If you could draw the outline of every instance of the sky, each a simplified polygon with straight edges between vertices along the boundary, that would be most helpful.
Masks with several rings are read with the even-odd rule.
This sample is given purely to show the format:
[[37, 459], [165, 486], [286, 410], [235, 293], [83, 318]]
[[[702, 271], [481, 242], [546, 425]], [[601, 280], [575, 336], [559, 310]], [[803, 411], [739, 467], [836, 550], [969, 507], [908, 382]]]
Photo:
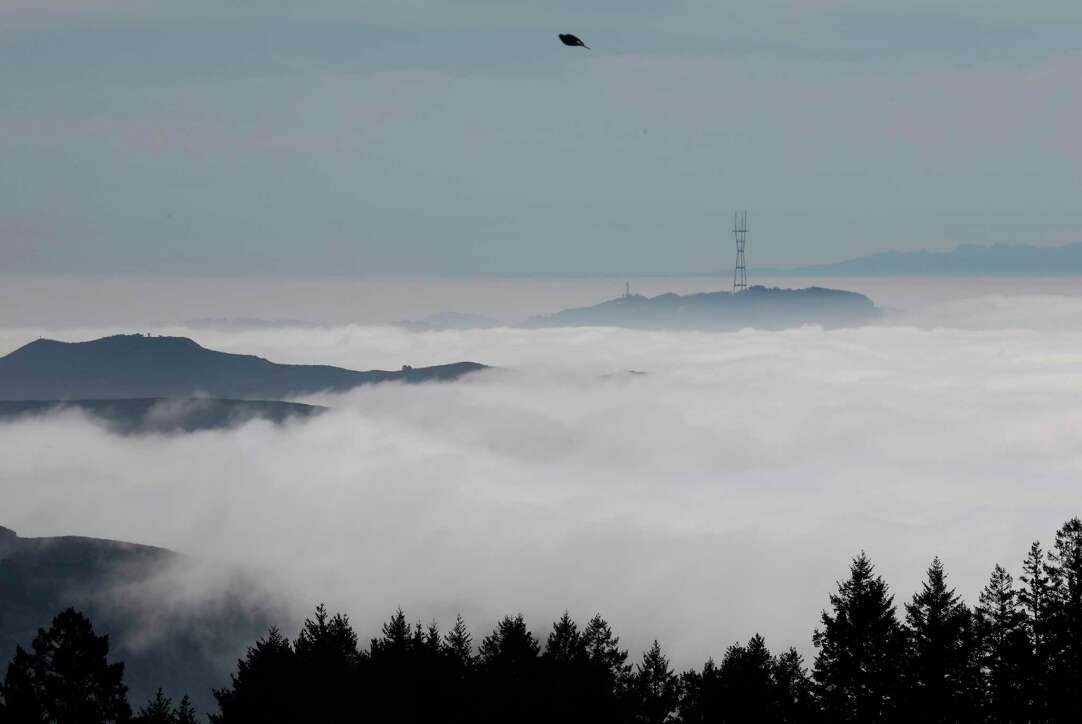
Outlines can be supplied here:
[[[946, 249], [960, 243], [1062, 244], [1081, 240], [1082, 94], [1082, 6], [1068, 0], [875, 3], [836, 0], [513, 2], [506, 0], [318, 0], [309, 3], [237, 2], [148, 3], [125, 0], [0, 0], [0, 273], [51, 275], [445, 275], [548, 276], [690, 274], [730, 268], [732, 210], [749, 208], [749, 266], [780, 267], [826, 262], [889, 249]], [[555, 38], [560, 31], [580, 34], [593, 50], [565, 48]]]
[[[657, 637], [678, 667], [697, 665], [759, 631], [775, 651], [791, 645], [812, 654], [811, 633], [852, 556], [865, 549], [901, 604], [915, 592], [933, 556], [940, 555], [959, 594], [972, 605], [996, 562], [1015, 573], [1032, 540], [1050, 544], [1056, 529], [1079, 509], [1082, 433], [1082, 299], [1015, 296], [1008, 300], [952, 301], [902, 325], [826, 331], [812, 327], [781, 332], [694, 333], [596, 329], [495, 329], [416, 333], [385, 326], [351, 325], [251, 329], [158, 327], [149, 331], [191, 335], [213, 349], [259, 354], [280, 362], [329, 363], [364, 369], [476, 359], [500, 368], [448, 384], [376, 386], [306, 399], [335, 409], [306, 423], [278, 427], [258, 421], [230, 431], [122, 438], [70, 413], [2, 425], [3, 524], [26, 536], [80, 534], [153, 544], [266, 572], [265, 585], [290, 600], [295, 619], [281, 623], [290, 632], [318, 600], [350, 614], [363, 641], [401, 604], [410, 618], [450, 625], [460, 611], [474, 632], [489, 632], [501, 615], [521, 611], [540, 633], [566, 609], [581, 622], [600, 610], [636, 657]], [[28, 330], [0, 329], [0, 354], [27, 341]], [[91, 339], [116, 329], [53, 329], [59, 339]], [[181, 581], [181, 602], [213, 595], [213, 587]]]

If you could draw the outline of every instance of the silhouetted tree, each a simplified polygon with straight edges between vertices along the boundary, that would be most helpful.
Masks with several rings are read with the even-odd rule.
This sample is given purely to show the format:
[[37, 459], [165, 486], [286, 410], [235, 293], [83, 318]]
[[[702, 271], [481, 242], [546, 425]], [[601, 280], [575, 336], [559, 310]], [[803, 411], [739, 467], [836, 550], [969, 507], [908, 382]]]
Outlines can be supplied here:
[[875, 575], [872, 563], [863, 552], [851, 563], [849, 580], [838, 584], [838, 592], [830, 597], [833, 613], [822, 612], [822, 627], [813, 633], [813, 643], [819, 651], [814, 664], [814, 678], [818, 695], [827, 718], [832, 721], [868, 724], [897, 720], [905, 653], [904, 634], [896, 618], [893, 600], [884, 581]]
[[945, 569], [937, 556], [927, 570], [927, 578], [920, 591], [906, 607], [906, 622], [910, 648], [909, 675], [909, 718], [914, 721], [951, 723], [955, 724], [974, 720], [978, 711], [979, 680], [976, 662], [976, 644], [969, 612], [954, 590], [947, 587]]
[[544, 717], [538, 706], [540, 694], [540, 646], [537, 639], [528, 631], [523, 615], [519, 614], [514, 617], [508, 616], [502, 619], [494, 631], [483, 639], [480, 649], [480, 667], [485, 679], [485, 696], [481, 714], [484, 721], [541, 721]]
[[298, 685], [301, 673], [296, 655], [290, 642], [274, 627], [248, 650], [246, 656], [238, 661], [237, 672], [231, 676], [232, 685], [228, 688], [218, 689], [213, 692], [220, 712], [210, 716], [211, 723], [220, 724], [261, 724], [272, 721], [301, 721], [304, 717], [303, 699]]
[[815, 720], [817, 708], [811, 683], [801, 657], [795, 648], [790, 648], [775, 659], [773, 665], [774, 698], [775, 702], [774, 719], [781, 724], [807, 723]]
[[681, 674], [679, 686], [679, 721], [683, 724], [703, 724], [723, 721], [724, 703], [719, 670], [711, 657], [704, 665], [701, 671], [689, 670]]
[[329, 615], [324, 604], [319, 604], [312, 617], [305, 620], [293, 646], [299, 669], [299, 677], [296, 683], [308, 714], [314, 720], [329, 724], [348, 721], [352, 715], [352, 687], [355, 682], [359, 653], [357, 649], [357, 636], [350, 626], [348, 618], [341, 614]]
[[458, 614], [454, 625], [444, 637], [442, 647], [445, 654], [456, 664], [460, 671], [465, 672], [472, 670], [476, 662], [471, 635], [460, 614]]
[[48, 629], [39, 629], [29, 652], [18, 646], [8, 669], [0, 694], [3, 701], [5, 722], [48, 724], [110, 724], [129, 721], [131, 713], [127, 700], [127, 689], [123, 682], [124, 664], [108, 662], [109, 636], [96, 636], [90, 621], [82, 614], [69, 607], [55, 616]]
[[643, 654], [642, 662], [638, 664], [632, 677], [631, 690], [634, 700], [634, 721], [640, 724], [661, 724], [672, 720], [675, 716], [679, 703], [679, 680], [670, 667], [668, 659], [663, 654], [659, 643], [655, 640], [649, 650]]
[[1027, 662], [1028, 668], [1023, 679], [1026, 687], [1028, 704], [1027, 719], [1032, 722], [1046, 722], [1049, 715], [1049, 683], [1052, 661], [1052, 641], [1053, 595], [1046, 572], [1045, 556], [1039, 542], [1034, 541], [1023, 563], [1020, 580], [1023, 584], [1018, 593], [1018, 600], [1025, 617], [1025, 624], [1032, 654]]
[[632, 667], [627, 661], [629, 652], [619, 647], [619, 637], [615, 636], [610, 626], [600, 614], [595, 614], [582, 630], [580, 641], [586, 661], [585, 687], [589, 690], [584, 694], [583, 715], [593, 722], [622, 722], [628, 718], [628, 709], [630, 705], [629, 690]]
[[810, 684], [799, 654], [792, 648], [779, 657], [771, 656], [762, 637], [757, 634], [746, 645], [733, 645], [728, 648], [720, 666], [709, 660], [701, 672], [689, 671], [681, 676], [680, 722], [711, 722], [719, 724], [742, 723], [771, 724], [785, 722], [809, 722], [814, 715], [814, 701]]
[[1026, 618], [1019, 605], [1011, 576], [1001, 566], [995, 565], [988, 583], [982, 591], [975, 612], [976, 629], [979, 643], [979, 662], [982, 675], [983, 718], [991, 724], [1025, 721], [1027, 706], [1025, 677], [1031, 669], [1031, 650], [1026, 632]]
[[188, 695], [184, 695], [174, 712], [175, 724], [196, 724], [198, 720], [190, 699]]
[[1050, 591], [1048, 625], [1049, 703], [1051, 720], [1058, 722], [1077, 721], [1082, 711], [1082, 520], [1076, 517], [1068, 521], [1057, 531], [1054, 545], [1047, 557], [1046, 573], [1048, 577]]
[[156, 693], [132, 720], [133, 724], [177, 724], [177, 717], [170, 698], [164, 695], [163, 690], [159, 688]]

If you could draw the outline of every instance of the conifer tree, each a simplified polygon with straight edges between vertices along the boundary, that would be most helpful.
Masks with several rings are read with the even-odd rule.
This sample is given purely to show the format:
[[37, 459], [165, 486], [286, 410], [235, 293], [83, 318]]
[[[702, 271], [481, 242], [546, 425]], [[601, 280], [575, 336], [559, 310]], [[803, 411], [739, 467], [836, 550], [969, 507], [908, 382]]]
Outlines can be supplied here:
[[550, 662], [564, 664], [569, 664], [585, 659], [585, 648], [576, 623], [570, 617], [566, 609], [559, 621], [554, 623], [552, 632], [548, 636], [543, 656]]
[[1047, 558], [1046, 572], [1050, 588], [1047, 650], [1050, 669], [1048, 683], [1050, 714], [1054, 721], [1069, 721], [1082, 711], [1082, 520], [1076, 517], [1068, 521], [1057, 531], [1054, 545]]
[[589, 720], [596, 722], [624, 722], [628, 717], [628, 709], [630, 705], [629, 688], [632, 667], [628, 662], [628, 652], [619, 646], [619, 637], [615, 636], [610, 626], [600, 614], [595, 614], [581, 632], [580, 644], [585, 660], [583, 713]]
[[1032, 654], [1028, 659], [1028, 668], [1023, 678], [1026, 689], [1028, 719], [1033, 722], [1043, 722], [1047, 720], [1049, 709], [1050, 676], [1052, 663], [1052, 645], [1053, 593], [1046, 570], [1045, 555], [1039, 543], [1034, 541], [1023, 562], [1020, 588], [1018, 594], [1018, 600], [1024, 615], [1026, 629]]
[[272, 627], [267, 634], [248, 649], [246, 656], [238, 661], [236, 673], [231, 675], [231, 687], [213, 691], [220, 712], [209, 717], [213, 724], [253, 724], [271, 721], [300, 721], [305, 715], [298, 686], [301, 670], [292, 646], [277, 628]]
[[352, 715], [352, 686], [355, 680], [360, 656], [357, 647], [357, 637], [346, 616], [340, 614], [330, 615], [321, 603], [312, 617], [305, 620], [293, 647], [300, 673], [297, 684], [309, 715], [314, 720], [331, 724], [348, 721]]
[[177, 720], [172, 704], [172, 700], [164, 694], [162, 689], [158, 688], [154, 696], [137, 714], [132, 720], [133, 724], [176, 724]]
[[796, 724], [814, 721], [816, 709], [812, 685], [804, 666], [803, 659], [795, 648], [790, 648], [775, 659], [773, 663], [774, 706], [773, 710], [774, 720], [780, 724]]
[[724, 700], [722, 695], [719, 671], [713, 659], [709, 658], [700, 671], [692, 670], [685, 671], [680, 677], [679, 694], [679, 721], [683, 724], [711, 724], [724, 721]]
[[909, 681], [911, 719], [952, 724], [973, 720], [976, 715], [978, 699], [976, 668], [976, 647], [969, 612], [954, 590], [947, 587], [945, 569], [937, 556], [927, 570], [927, 578], [920, 591], [906, 607], [906, 620], [910, 651]]
[[983, 712], [985, 720], [991, 724], [1003, 724], [1025, 720], [1027, 710], [1025, 676], [1031, 669], [1031, 651], [1026, 633], [1026, 618], [1020, 607], [1010, 574], [997, 564], [993, 570], [988, 583], [981, 592], [975, 615], [979, 646], [979, 661], [982, 674]]
[[671, 721], [675, 718], [679, 702], [679, 680], [670, 667], [668, 659], [663, 654], [659, 643], [655, 640], [649, 650], [643, 654], [642, 662], [638, 664], [632, 678], [631, 686], [634, 697], [634, 721], [638, 724], [660, 724]]
[[720, 698], [724, 702], [720, 721], [744, 724], [772, 721], [774, 699], [773, 660], [762, 636], [755, 634], [746, 646], [734, 645], [729, 647], [721, 663], [719, 672]]
[[862, 724], [876, 724], [898, 720], [900, 700], [900, 686], [905, 660], [904, 634], [897, 620], [893, 600], [884, 581], [874, 573], [874, 566], [863, 552], [851, 563], [849, 580], [838, 584], [838, 592], [830, 597], [832, 613], [822, 612], [821, 627], [813, 633], [813, 644], [819, 650], [813, 667], [817, 693], [826, 717], [833, 722], [858, 722]]
[[184, 695], [181, 700], [174, 713], [175, 724], [197, 724], [198, 719], [195, 711], [191, 703], [189, 695]]
[[528, 630], [523, 615], [505, 616], [493, 632], [484, 638], [480, 647], [480, 665], [486, 678], [487, 690], [486, 705], [483, 713], [485, 721], [500, 722], [512, 721], [527, 722], [545, 720], [544, 713], [538, 706], [540, 699], [540, 644]]
[[48, 629], [39, 629], [29, 652], [18, 646], [0, 690], [6, 721], [48, 724], [110, 724], [129, 721], [131, 713], [127, 700], [127, 688], [123, 683], [124, 663], [108, 663], [109, 642], [107, 635], [97, 636], [90, 621], [80, 613], [69, 607], [55, 616]]
[[460, 670], [464, 672], [472, 669], [476, 659], [473, 648], [472, 637], [461, 615], [458, 614], [454, 625], [444, 637], [442, 645], [442, 649], [450, 658]]

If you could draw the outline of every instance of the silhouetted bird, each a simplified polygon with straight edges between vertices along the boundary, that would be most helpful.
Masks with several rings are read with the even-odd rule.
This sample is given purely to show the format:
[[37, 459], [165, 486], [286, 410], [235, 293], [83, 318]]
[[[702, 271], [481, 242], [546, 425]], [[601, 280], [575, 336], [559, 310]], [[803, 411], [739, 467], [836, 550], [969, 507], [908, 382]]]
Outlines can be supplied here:
[[574, 47], [582, 47], [588, 49], [590, 48], [578, 37], [572, 34], [559, 34], [559, 38], [564, 45]]

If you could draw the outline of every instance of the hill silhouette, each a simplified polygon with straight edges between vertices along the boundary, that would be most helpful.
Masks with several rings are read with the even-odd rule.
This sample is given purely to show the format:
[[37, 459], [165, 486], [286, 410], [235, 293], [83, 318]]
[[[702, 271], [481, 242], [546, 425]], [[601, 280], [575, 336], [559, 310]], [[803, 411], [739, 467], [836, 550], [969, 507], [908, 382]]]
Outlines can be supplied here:
[[1000, 276], [1017, 275], [1066, 275], [1082, 273], [1082, 242], [1063, 245], [1046, 247], [1002, 244], [988, 245], [965, 244], [948, 251], [932, 252], [926, 250], [914, 251], [888, 251], [838, 262], [802, 267], [781, 272], [802, 275], [859, 275], [878, 276], [901, 275], [946, 275], [957, 276], [980, 275]]
[[227, 680], [231, 665], [251, 641], [281, 616], [268, 596], [251, 594], [262, 589], [252, 575], [233, 571], [219, 593], [204, 600], [189, 600], [183, 604], [172, 598], [168, 588], [156, 588], [157, 577], [177, 566], [194, 565], [196, 561], [162, 548], [110, 540], [74, 536], [26, 538], [0, 526], [0, 658], [11, 657], [17, 643], [26, 648], [39, 627], [46, 627], [55, 612], [70, 606], [90, 613], [100, 633], [109, 634], [111, 650], [126, 661], [125, 679], [134, 702], [146, 701], [161, 684], [178, 697], [187, 691], [198, 709], [208, 710], [213, 702], [209, 690]]
[[805, 289], [784, 289], [753, 286], [743, 293], [713, 292], [685, 295], [669, 293], [653, 297], [630, 295], [610, 300], [594, 306], [565, 310], [552, 315], [530, 318], [524, 325], [528, 327], [586, 326], [611, 326], [650, 329], [678, 329], [731, 330], [749, 327], [768, 329], [780, 329], [810, 324], [818, 324], [829, 327], [867, 323], [879, 317], [879, 311], [868, 297], [854, 292], [813, 287]]
[[412, 383], [453, 379], [485, 367], [473, 362], [414, 368], [405, 365], [400, 371], [357, 371], [325, 365], [277, 364], [256, 356], [226, 353], [207, 349], [188, 338], [135, 335], [116, 335], [91, 341], [71, 343], [40, 338], [0, 358], [0, 400], [70, 400], [208, 396], [218, 398], [271, 400], [326, 391], [341, 392], [365, 384], [393, 381]]
[[325, 407], [283, 401], [241, 400], [210, 398], [138, 398], [134, 399], [31, 400], [0, 400], [0, 422], [12, 421], [40, 415], [76, 410], [104, 424], [110, 431], [120, 434], [190, 432], [233, 428], [254, 419], [261, 419], [280, 424], [291, 419], [306, 419], [324, 412]]

